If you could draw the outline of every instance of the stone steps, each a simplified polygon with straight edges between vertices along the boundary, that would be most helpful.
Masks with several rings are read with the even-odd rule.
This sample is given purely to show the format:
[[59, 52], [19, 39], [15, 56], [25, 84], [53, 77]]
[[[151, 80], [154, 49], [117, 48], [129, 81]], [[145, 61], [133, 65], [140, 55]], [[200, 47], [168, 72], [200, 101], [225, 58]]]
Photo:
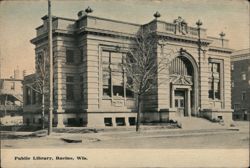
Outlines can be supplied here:
[[208, 120], [203, 118], [191, 117], [182, 117], [177, 120], [179, 124], [181, 124], [182, 129], [193, 130], [211, 129], [221, 129], [225, 128], [226, 129], [227, 127], [221, 123], [214, 123]]

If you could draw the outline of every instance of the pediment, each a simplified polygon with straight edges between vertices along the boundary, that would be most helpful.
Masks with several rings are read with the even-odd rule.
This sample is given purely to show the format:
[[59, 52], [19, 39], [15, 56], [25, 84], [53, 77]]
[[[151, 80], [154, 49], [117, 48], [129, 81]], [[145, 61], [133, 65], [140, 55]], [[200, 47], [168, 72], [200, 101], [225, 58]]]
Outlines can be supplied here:
[[190, 77], [185, 76], [181, 75], [177, 75], [179, 76], [172, 77], [172, 84], [177, 85], [193, 85], [192, 78]]

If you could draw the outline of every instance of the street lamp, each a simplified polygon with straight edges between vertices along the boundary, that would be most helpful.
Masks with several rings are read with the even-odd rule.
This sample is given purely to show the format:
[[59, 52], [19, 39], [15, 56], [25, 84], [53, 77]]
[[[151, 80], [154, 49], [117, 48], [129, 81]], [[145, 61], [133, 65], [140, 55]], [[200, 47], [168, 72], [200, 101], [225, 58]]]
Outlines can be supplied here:
[[[198, 20], [196, 23], [197, 27], [198, 37], [198, 50], [199, 64], [199, 78], [201, 82], [201, 49], [202, 51], [201, 46], [201, 41], [200, 32], [202, 24], [201, 20]], [[201, 109], [201, 96], [199, 99], [199, 105], [197, 107], [199, 108], [199, 112]], [[201, 83], [199, 86], [199, 90], [201, 90]]]
[[222, 47], [224, 47], [224, 36], [227, 35], [223, 32], [222, 32], [218, 35], [220, 35], [222, 43]]
[[[200, 32], [201, 27], [200, 29], [201, 25], [202, 27], [202, 23], [199, 19], [196, 23], [198, 32], [198, 46], [199, 52], [200, 53], [201, 46]], [[199, 56], [201, 55], [199, 54]]]

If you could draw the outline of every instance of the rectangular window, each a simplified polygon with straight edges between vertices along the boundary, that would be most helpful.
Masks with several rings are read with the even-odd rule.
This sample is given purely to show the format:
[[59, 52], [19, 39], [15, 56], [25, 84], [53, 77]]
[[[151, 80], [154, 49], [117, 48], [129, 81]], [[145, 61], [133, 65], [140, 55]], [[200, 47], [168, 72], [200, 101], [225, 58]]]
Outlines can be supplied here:
[[67, 76], [66, 79], [66, 97], [67, 101], [71, 101], [74, 100], [74, 77], [72, 76]]
[[104, 122], [105, 126], [113, 126], [112, 122], [112, 118], [104, 118]]
[[134, 117], [129, 117], [129, 123], [131, 126], [136, 124], [136, 118]]
[[116, 125], [119, 126], [125, 126], [126, 125], [125, 122], [125, 118], [123, 117], [119, 117], [117, 118], [116, 119]]
[[103, 96], [106, 97], [125, 97], [125, 95], [128, 97], [133, 97], [133, 93], [132, 93], [131, 89], [126, 88], [128, 82], [132, 83], [132, 81], [130, 78], [126, 83], [125, 80], [125, 76], [126, 78], [125, 72], [122, 66], [123, 62], [123, 58], [124, 54], [123, 53], [108, 51], [103, 51], [102, 54], [102, 59], [103, 87]]
[[122, 53], [118, 53], [112, 52], [111, 55], [111, 61], [112, 67], [111, 65], [112, 71], [112, 78], [113, 92], [113, 96], [122, 97], [124, 97], [124, 83], [123, 85], [124, 79], [124, 73], [122, 67], [123, 56]]
[[221, 67], [220, 63], [215, 62], [211, 62], [209, 63], [210, 71], [211, 74], [209, 78], [208, 89], [208, 95], [210, 99], [215, 100], [220, 100], [221, 98], [221, 84], [220, 65]]
[[74, 51], [72, 50], [67, 49], [66, 52], [66, 63], [74, 63]]

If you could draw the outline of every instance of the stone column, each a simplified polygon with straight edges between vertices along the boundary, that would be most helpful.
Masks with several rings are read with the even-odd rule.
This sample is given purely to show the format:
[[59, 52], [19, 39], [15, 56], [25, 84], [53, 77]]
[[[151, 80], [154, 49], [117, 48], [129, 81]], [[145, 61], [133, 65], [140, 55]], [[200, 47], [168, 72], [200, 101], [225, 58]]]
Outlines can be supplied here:
[[63, 100], [62, 93], [62, 71], [61, 62], [59, 59], [57, 62], [57, 80], [56, 87], [55, 87], [57, 90], [57, 100], [56, 98], [57, 104], [57, 111], [56, 109], [57, 115], [57, 128], [58, 126], [60, 128], [65, 127], [63, 120], [64, 122], [64, 115], [63, 117], [64, 109], [62, 107], [62, 98]]
[[188, 110], [188, 116], [191, 117], [191, 105], [190, 102], [191, 104], [190, 98], [191, 100], [191, 93], [190, 95], [191, 90], [189, 89], [188, 88], [187, 96]]

